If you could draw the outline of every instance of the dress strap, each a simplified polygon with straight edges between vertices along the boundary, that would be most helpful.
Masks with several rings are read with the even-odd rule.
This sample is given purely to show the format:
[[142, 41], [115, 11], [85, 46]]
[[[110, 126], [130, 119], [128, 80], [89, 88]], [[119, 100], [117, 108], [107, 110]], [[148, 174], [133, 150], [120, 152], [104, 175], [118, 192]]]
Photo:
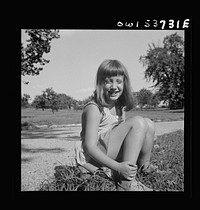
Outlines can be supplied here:
[[84, 106], [84, 108], [89, 105], [92, 104], [96, 105], [97, 107], [100, 107], [96, 104], [98, 103], [95, 103], [94, 101], [91, 101], [87, 102]]
[[103, 116], [105, 114], [103, 108], [98, 105], [95, 101], [90, 101], [84, 105], [84, 108], [89, 105], [92, 104], [97, 106], [101, 114], [102, 112]]

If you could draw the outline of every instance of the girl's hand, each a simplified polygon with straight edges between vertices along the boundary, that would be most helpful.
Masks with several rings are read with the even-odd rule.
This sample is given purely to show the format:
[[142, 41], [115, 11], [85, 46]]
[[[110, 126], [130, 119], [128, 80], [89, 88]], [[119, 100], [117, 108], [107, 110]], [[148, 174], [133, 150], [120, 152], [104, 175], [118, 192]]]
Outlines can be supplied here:
[[137, 165], [133, 164], [134, 163], [127, 161], [123, 161], [125, 162], [120, 162], [118, 166], [118, 173], [126, 179], [128, 180], [132, 180], [136, 174], [137, 170]]

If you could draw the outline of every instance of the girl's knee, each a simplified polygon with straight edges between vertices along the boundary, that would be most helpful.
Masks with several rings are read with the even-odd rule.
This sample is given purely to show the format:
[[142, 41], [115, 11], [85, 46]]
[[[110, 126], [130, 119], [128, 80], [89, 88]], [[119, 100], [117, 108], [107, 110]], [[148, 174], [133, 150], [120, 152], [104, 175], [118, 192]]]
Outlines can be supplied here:
[[155, 133], [155, 124], [152, 120], [148, 118], [144, 118], [146, 121], [148, 125], [148, 131], [152, 132], [150, 133]]
[[146, 132], [147, 131], [149, 127], [147, 122], [143, 117], [139, 116], [137, 116], [129, 118], [129, 122], [132, 129], [137, 128], [141, 129]]

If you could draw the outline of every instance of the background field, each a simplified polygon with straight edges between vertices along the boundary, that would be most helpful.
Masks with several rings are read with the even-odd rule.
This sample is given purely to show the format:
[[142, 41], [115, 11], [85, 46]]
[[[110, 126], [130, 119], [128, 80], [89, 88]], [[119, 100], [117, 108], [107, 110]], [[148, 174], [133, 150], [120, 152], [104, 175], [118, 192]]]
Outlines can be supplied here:
[[[49, 125], [70, 124], [74, 124], [81, 123], [81, 115], [82, 111], [80, 110], [60, 110], [56, 112], [53, 114], [51, 110], [47, 109], [43, 111], [40, 109], [37, 110], [32, 108], [28, 108], [26, 109], [22, 109], [21, 112], [21, 123], [27, 122], [30, 123], [40, 125]], [[126, 117], [139, 115], [145, 117], [147, 117], [155, 121], [169, 121], [184, 120], [184, 111], [183, 109], [179, 110], [171, 110], [164, 108], [160, 109], [148, 110], [133, 110], [126, 113]]]

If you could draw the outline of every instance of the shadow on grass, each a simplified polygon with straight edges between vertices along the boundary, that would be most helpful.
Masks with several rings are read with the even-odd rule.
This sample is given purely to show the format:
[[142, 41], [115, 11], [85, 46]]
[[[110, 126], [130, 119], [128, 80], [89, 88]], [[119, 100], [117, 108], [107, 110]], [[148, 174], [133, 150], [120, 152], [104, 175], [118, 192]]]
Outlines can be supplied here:
[[[23, 143], [21, 146], [21, 152], [24, 153], [41, 153], [45, 152], [52, 153], [58, 153], [65, 152], [65, 150], [61, 148], [27, 148]], [[28, 159], [26, 160], [26, 158], [22, 160], [24, 161], [29, 161]]]
[[165, 112], [174, 113], [184, 113], [184, 110], [168, 110]]
[[[28, 153], [32, 154], [43, 153], [59, 153], [66, 152], [66, 150], [61, 148], [29, 148], [23, 144], [21, 144], [21, 154]], [[21, 159], [21, 163], [29, 163], [33, 161], [36, 157], [35, 156], [33, 157], [22, 157]]]
[[34, 158], [21, 158], [21, 162], [23, 163], [27, 163], [31, 162]]
[[22, 152], [35, 153], [47, 152], [54, 153], [58, 153], [66, 151], [65, 150], [60, 148], [54, 148], [48, 149], [50, 148], [46, 149], [48, 148], [42, 148], [32, 149], [26, 148], [22, 148], [21, 152], [22, 150]]
[[26, 130], [21, 131], [21, 139], [40, 139], [38, 138], [47, 139], [57, 139], [61, 138], [64, 139], [65, 137], [66, 141], [68, 138], [80, 138], [80, 136], [69, 136], [76, 133], [73, 131], [64, 131], [60, 129], [61, 130], [53, 130], [43, 129], [41, 130], [35, 129], [33, 130], [28, 130], [24, 131]]
[[70, 136], [68, 137], [69, 141], [72, 140], [80, 140], [80, 136]]

